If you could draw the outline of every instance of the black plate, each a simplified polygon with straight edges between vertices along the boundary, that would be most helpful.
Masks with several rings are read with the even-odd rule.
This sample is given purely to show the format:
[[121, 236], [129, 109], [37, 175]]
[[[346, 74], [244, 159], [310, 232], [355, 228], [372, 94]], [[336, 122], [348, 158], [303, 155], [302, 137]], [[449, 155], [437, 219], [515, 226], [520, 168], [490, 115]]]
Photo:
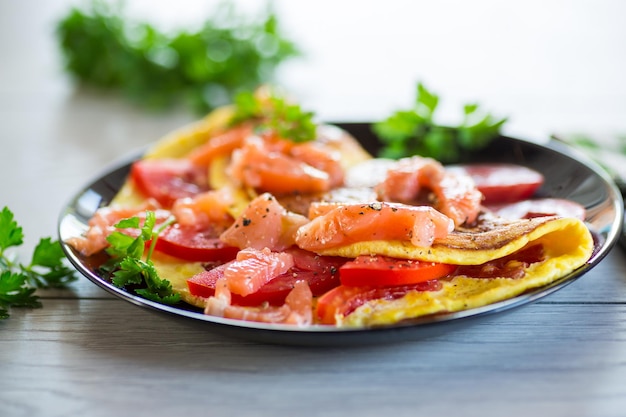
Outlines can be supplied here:
[[[464, 311], [421, 318], [391, 326], [361, 329], [345, 329], [328, 326], [312, 326], [304, 328], [239, 321], [204, 315], [199, 310], [182, 303], [178, 306], [167, 306], [144, 299], [114, 286], [98, 275], [97, 271], [82, 259], [67, 245], [62, 245], [65, 253], [74, 266], [91, 281], [119, 298], [149, 310], [180, 320], [181, 324], [199, 326], [199, 331], [214, 331], [239, 338], [270, 343], [305, 345], [355, 345], [413, 340], [450, 330], [460, 325], [465, 326], [479, 319], [496, 318], [495, 313], [499, 314], [536, 301], [568, 285], [599, 263], [614, 245], [619, 237], [624, 213], [622, 197], [610, 178], [594, 163], [562, 143], [552, 140], [542, 145], [520, 139], [501, 137], [479, 153], [466, 155], [466, 162], [508, 162], [526, 165], [543, 173], [545, 177], [545, 183], [539, 191], [539, 195], [574, 200], [587, 208], [587, 221], [596, 238], [596, 250], [587, 264], [547, 286], [535, 289], [513, 298], [479, 308]], [[62, 212], [59, 222], [59, 235], [62, 242], [73, 236], [77, 236], [86, 228], [87, 222], [97, 208], [108, 204], [125, 181], [132, 159], [119, 163], [80, 191]], [[379, 143], [367, 123], [336, 123], [358, 138], [370, 152], [375, 153]]]

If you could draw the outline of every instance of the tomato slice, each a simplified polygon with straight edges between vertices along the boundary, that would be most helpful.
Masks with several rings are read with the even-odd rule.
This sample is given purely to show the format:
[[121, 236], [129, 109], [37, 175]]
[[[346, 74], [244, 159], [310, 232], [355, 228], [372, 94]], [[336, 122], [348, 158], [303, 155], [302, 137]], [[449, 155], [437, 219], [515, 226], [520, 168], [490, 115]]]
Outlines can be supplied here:
[[355, 260], [345, 263], [340, 269], [340, 278], [341, 284], [345, 286], [362, 287], [366, 286], [381, 287], [408, 285], [438, 279], [448, 275], [455, 271], [458, 266], [448, 264], [401, 259], [392, 258], [383, 256], [374, 256], [365, 255], [357, 257]]
[[506, 203], [524, 200], [534, 195], [538, 188], [543, 184], [544, 178], [542, 174], [530, 168], [516, 164], [498, 163], [483, 163], [479, 164], [453, 165], [445, 167], [447, 170], [461, 174], [469, 175], [474, 181], [478, 189], [483, 193], [484, 197], [483, 204], [489, 204]]
[[183, 227], [178, 224], [174, 224], [163, 231], [159, 236], [155, 246], [155, 250], [183, 260], [198, 262], [226, 262], [235, 258], [240, 249], [228, 245], [219, 239], [219, 232], [210, 228], [206, 228], [199, 230], [193, 227]]
[[208, 270], [204, 271], [197, 274], [187, 280], [187, 285], [189, 290], [192, 295], [200, 297], [207, 298], [214, 295], [216, 282], [222, 277], [224, 276], [224, 270], [228, 267], [228, 262]]
[[[289, 271], [274, 278], [254, 293], [244, 296], [232, 293], [232, 304], [243, 306], [257, 306], [267, 303], [274, 306], [283, 305], [287, 296], [294, 287], [295, 283], [300, 280], [306, 280], [314, 296], [319, 296], [331, 290], [339, 285], [339, 268], [346, 258], [320, 256], [297, 248], [293, 248], [286, 251], [294, 256], [294, 266]], [[187, 280], [188, 289], [192, 295], [206, 298], [215, 294], [215, 285], [218, 279], [223, 276], [228, 264], [224, 264], [210, 270], [202, 272]]]
[[484, 278], [488, 279], [500, 277], [500, 278], [519, 279], [523, 278], [529, 265], [541, 261], [545, 258], [543, 244], [535, 244], [523, 248], [512, 254], [488, 262], [480, 265], [460, 265], [455, 272], [454, 276], [463, 275], [477, 279]]
[[185, 159], [149, 159], [136, 161], [132, 166], [130, 176], [134, 184], [141, 193], [156, 200], [166, 208], [170, 208], [178, 198], [191, 197], [208, 190], [208, 174], [206, 169], [197, 166]]
[[313, 252], [302, 249], [296, 246], [292, 246], [284, 251], [293, 255], [295, 266], [296, 268], [302, 271], [310, 271], [317, 272], [324, 274], [338, 275], [339, 268], [348, 260], [347, 258], [332, 256], [325, 256], [319, 255]]
[[442, 288], [439, 280], [432, 280], [410, 285], [390, 287], [357, 287], [341, 285], [329, 291], [317, 299], [315, 314], [320, 323], [325, 324], [335, 324], [337, 315], [345, 316], [351, 313], [359, 307], [367, 302], [378, 299], [383, 299], [390, 300], [397, 299], [402, 297], [411, 291], [436, 291]]
[[586, 211], [585, 207], [578, 203], [570, 200], [551, 198], [541, 198], [539, 199], [530, 199], [509, 204], [492, 205], [486, 206], [492, 211], [499, 216], [512, 219], [526, 219], [536, 217], [555, 215], [566, 217], [574, 217], [584, 221], [586, 216]]

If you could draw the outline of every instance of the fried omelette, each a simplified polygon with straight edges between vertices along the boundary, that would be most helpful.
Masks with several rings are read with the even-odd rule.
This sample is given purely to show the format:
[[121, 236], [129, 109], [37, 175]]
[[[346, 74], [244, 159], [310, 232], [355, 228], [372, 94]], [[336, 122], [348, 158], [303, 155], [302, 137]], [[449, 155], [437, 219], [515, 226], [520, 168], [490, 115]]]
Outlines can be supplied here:
[[[479, 278], [460, 274], [442, 281], [441, 288], [431, 291], [410, 291], [400, 298], [370, 300], [345, 316], [339, 315], [335, 318], [338, 326], [357, 327], [388, 325], [427, 315], [476, 308], [511, 298], [531, 289], [547, 285], [583, 266], [591, 256], [595, 244], [585, 223], [577, 219], [552, 216], [518, 220], [512, 220], [496, 217], [484, 210], [475, 225], [458, 227], [446, 237], [436, 240], [431, 247], [418, 247], [406, 241], [364, 241], [317, 251], [321, 255], [341, 256], [350, 259], [366, 254], [375, 254], [398, 258], [459, 265], [482, 265], [514, 254], [533, 245], [542, 245], [543, 259], [525, 266], [522, 277], [501, 277]], [[224, 129], [232, 113], [228, 107], [216, 110], [201, 121], [173, 133], [160, 140], [144, 155], [144, 159], [175, 158], [184, 157], [214, 134]], [[204, 307], [205, 299], [192, 295], [187, 286], [187, 279], [207, 268], [206, 263], [186, 261], [156, 252], [152, 259], [160, 276], [170, 281], [175, 292], [181, 295], [182, 300], [200, 308]], [[354, 139], [336, 141], [336, 150], [341, 156], [342, 165], [347, 169], [371, 157]], [[124, 207], [140, 206], [146, 199], [128, 179], [112, 202], [111, 206]], [[222, 163], [215, 163], [207, 174], [214, 188], [231, 183]], [[252, 197], [250, 190], [242, 190], [238, 207], [245, 207]], [[333, 127], [324, 127], [327, 137], [350, 135]], [[355, 196], [363, 195], [362, 191], [355, 191]], [[332, 193], [325, 193], [326, 202]]]

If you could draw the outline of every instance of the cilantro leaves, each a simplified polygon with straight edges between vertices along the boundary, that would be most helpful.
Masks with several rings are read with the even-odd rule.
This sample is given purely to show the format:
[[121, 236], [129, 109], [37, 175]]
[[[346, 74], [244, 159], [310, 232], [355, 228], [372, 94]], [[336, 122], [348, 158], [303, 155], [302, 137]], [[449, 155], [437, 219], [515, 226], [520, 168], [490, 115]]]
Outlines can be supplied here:
[[267, 92], [259, 91], [256, 94], [248, 91], [244, 91], [237, 94], [234, 101], [235, 107], [235, 113], [231, 123], [236, 124], [250, 120], [258, 122], [258, 130], [263, 131], [269, 130], [275, 132], [281, 137], [299, 143], [314, 140], [316, 136], [316, 125], [313, 119], [314, 113], [302, 110], [300, 105], [288, 102], [286, 98], [280, 96], [274, 91]]
[[[116, 230], [106, 238], [110, 245], [106, 252], [112, 257], [102, 268], [104, 272], [111, 273], [112, 283], [116, 286], [122, 288], [130, 286], [135, 287], [134, 292], [143, 297], [153, 301], [168, 304], [174, 304], [180, 301], [180, 296], [172, 291], [170, 282], [159, 277], [158, 273], [150, 259], [155, 247], [158, 236], [164, 229], [173, 223], [175, 219], [172, 217], [163, 223], [155, 230], [156, 224], [155, 212], [147, 211], [145, 220], [142, 225], [140, 219], [136, 217], [122, 220], [114, 226], [119, 229], [133, 229], [139, 231], [138, 235], [134, 237]], [[147, 242], [151, 242], [147, 251], [145, 260], [142, 260]]]
[[23, 230], [14, 219], [14, 215], [6, 205], [0, 213], [0, 319], [5, 319], [10, 316], [9, 307], [22, 307], [39, 308], [41, 304], [38, 297], [34, 294], [37, 288], [61, 288], [77, 279], [73, 271], [63, 263], [65, 256], [58, 241], [54, 241], [49, 238], [42, 238], [35, 248], [30, 263], [25, 265], [12, 258], [9, 253], [10, 249], [22, 246], [24, 237]]
[[434, 119], [435, 112], [439, 103], [439, 97], [427, 89], [421, 82], [417, 86], [415, 105], [411, 109], [397, 111], [384, 120], [374, 124], [373, 128], [383, 144], [380, 156], [394, 159], [413, 155], [418, 155], [435, 158], [444, 163], [454, 162], [458, 160], [464, 152], [481, 149], [498, 136], [501, 126], [506, 122], [506, 118], [496, 119], [491, 114], [482, 112], [477, 104], [468, 104], [464, 106], [463, 118], [459, 126], [448, 126], [438, 125]]
[[282, 34], [277, 17], [269, 7], [266, 13], [260, 13], [253, 20], [237, 14], [232, 4], [222, 3], [199, 29], [166, 33], [147, 23], [134, 22], [123, 14], [122, 4], [108, 4], [96, 0], [83, 9], [74, 8], [57, 24], [57, 37], [65, 60], [66, 70], [86, 85], [120, 92], [135, 102], [149, 109], [162, 109], [177, 104], [184, 104], [201, 115], [214, 108], [231, 102], [235, 93], [243, 89], [254, 89], [259, 85], [272, 80], [276, 68], [284, 61], [299, 54], [297, 46]]

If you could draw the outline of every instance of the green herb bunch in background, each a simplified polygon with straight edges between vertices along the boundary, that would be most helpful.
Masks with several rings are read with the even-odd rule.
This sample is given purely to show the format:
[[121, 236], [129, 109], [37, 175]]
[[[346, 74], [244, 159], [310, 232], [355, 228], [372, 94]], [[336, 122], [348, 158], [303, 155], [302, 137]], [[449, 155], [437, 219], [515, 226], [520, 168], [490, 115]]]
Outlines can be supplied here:
[[610, 175], [622, 191], [626, 191], [626, 134], [619, 134], [595, 133], [595, 134], [579, 132], [568, 132], [552, 135], [552, 139], [555, 139], [580, 150], [596, 162]]
[[507, 119], [497, 119], [490, 114], [482, 111], [477, 104], [466, 104], [463, 109], [463, 118], [460, 124], [453, 126], [446, 126], [437, 124], [434, 117], [439, 103], [439, 96], [428, 90], [422, 83], [418, 83], [417, 87], [415, 103], [412, 108], [395, 112], [386, 119], [377, 123], [373, 127], [374, 131], [379, 137], [383, 145], [380, 153], [380, 157], [397, 158], [418, 155], [434, 158], [444, 163], [456, 162], [464, 152], [477, 150], [484, 147], [499, 135], [500, 129]]
[[122, 4], [112, 5], [97, 1], [82, 9], [74, 8], [58, 23], [57, 36], [65, 59], [67, 71], [85, 84], [108, 90], [118, 90], [137, 103], [150, 109], [163, 109], [181, 102], [200, 114], [230, 102], [238, 91], [255, 89], [260, 84], [272, 82], [277, 67], [287, 59], [299, 55], [298, 47], [281, 33], [276, 15], [268, 8], [265, 14], [252, 20], [238, 15], [231, 3], [222, 3], [197, 31], [184, 30], [168, 35], [151, 24], [132, 21], [123, 15]]

